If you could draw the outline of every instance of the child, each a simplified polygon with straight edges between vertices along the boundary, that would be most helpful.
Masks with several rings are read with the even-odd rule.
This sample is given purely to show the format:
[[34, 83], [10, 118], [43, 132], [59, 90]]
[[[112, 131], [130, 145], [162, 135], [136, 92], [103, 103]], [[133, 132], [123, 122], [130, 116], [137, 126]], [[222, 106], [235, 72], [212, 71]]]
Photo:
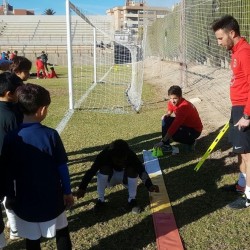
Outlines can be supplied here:
[[[20, 82], [20, 84], [23, 84], [23, 81], [26, 81], [29, 77], [29, 73], [31, 69], [32, 65], [31, 61], [24, 57], [20, 56], [16, 56], [13, 60], [11, 65], [10, 66], [10, 70], [12, 73], [11, 77], [12, 81], [16, 82]], [[5, 208], [6, 213], [8, 218], [8, 223], [10, 227], [10, 239], [16, 239], [18, 234], [16, 226], [15, 217], [15, 215], [12, 210], [10, 210], [5, 207]], [[19, 117], [19, 122], [21, 118], [21, 123], [22, 121], [22, 115], [20, 119]], [[5, 200], [3, 203], [4, 205], [5, 206]], [[19, 112], [19, 116], [20, 118], [20, 114]], [[13, 101], [16, 102], [16, 100]]]
[[42, 78], [46, 78], [46, 76], [45, 67], [43, 62], [41, 58], [42, 57], [37, 57], [36, 63], [37, 79], [40, 79], [40, 73], [42, 70]]
[[[26, 238], [26, 250], [40, 249], [40, 240], [41, 236], [49, 238], [56, 236], [57, 249], [62, 250], [71, 250], [71, 243], [66, 215], [65, 208], [70, 208], [74, 202], [71, 192], [70, 181], [67, 165], [67, 156], [63, 144], [57, 131], [41, 124], [47, 114], [50, 101], [50, 94], [46, 89], [38, 85], [28, 83], [17, 88], [17, 96], [20, 108], [24, 115], [24, 121], [20, 128], [8, 134], [3, 146], [1, 167], [3, 165], [7, 172], [7, 197], [6, 206], [13, 209], [17, 217], [17, 227], [19, 236]], [[14, 190], [13, 180], [15, 180], [15, 186], [16, 190]]]
[[12, 63], [10, 66], [10, 69], [12, 73], [16, 73], [14, 74], [22, 80], [22, 81], [26, 81], [29, 77], [30, 71], [32, 66], [32, 62], [26, 58], [21, 56], [17, 56], [13, 58]]
[[21, 80], [15, 77], [10, 73], [9, 72], [5, 72], [0, 74], [0, 129], [0, 155], [2, 154], [1, 153], [3, 142], [5, 136], [9, 131], [17, 128], [19, 124], [21, 124], [23, 118], [21, 113], [19, 111], [18, 113], [18, 108], [16, 102], [16, 95], [15, 93], [17, 88], [23, 84]]
[[162, 126], [162, 137], [161, 141], [154, 146], [156, 148], [161, 147], [163, 151], [168, 152], [172, 152], [172, 147], [170, 144], [170, 140], [171, 140], [185, 144], [188, 151], [194, 151], [195, 144], [196, 140], [201, 134], [203, 127], [199, 114], [197, 110], [193, 104], [186, 100], [183, 96], [181, 87], [177, 85], [172, 85], [168, 90], [169, 101], [167, 105], [167, 110], [166, 114], [162, 116], [161, 122]]
[[[0, 133], [0, 156], [1, 154], [4, 138], [8, 132], [12, 130], [17, 128], [19, 124], [21, 124], [22, 120], [22, 116], [20, 112], [18, 112], [17, 105], [15, 104], [16, 100], [15, 92], [17, 88], [22, 85], [22, 81], [17, 78], [13, 78], [12, 74], [8, 72], [0, 73]], [[15, 238], [17, 233], [16, 230], [14, 216], [12, 211], [6, 211], [9, 221], [11, 229], [10, 236], [11, 240]], [[4, 229], [4, 225], [2, 217], [2, 212], [0, 208], [0, 248], [4, 247], [5, 243], [4, 235], [3, 231]], [[2, 202], [4, 197], [4, 188], [3, 184], [5, 179], [5, 175], [1, 171], [0, 190], [0, 202]]]
[[11, 61], [17, 56], [18, 52], [17, 50], [13, 50], [15, 51], [13, 52], [9, 55], [9, 60], [11, 60]]
[[50, 67], [51, 72], [47, 75], [49, 79], [50, 78], [54, 78], [54, 77], [58, 78], [58, 77], [54, 69], [54, 67]]
[[137, 191], [138, 175], [142, 181], [149, 192], [159, 192], [159, 187], [153, 184], [143, 164], [139, 159], [135, 153], [129, 146], [125, 140], [119, 139], [114, 141], [109, 145], [104, 148], [97, 156], [90, 169], [84, 175], [78, 189], [75, 194], [77, 198], [84, 197], [88, 185], [92, 178], [97, 174], [97, 185], [98, 199], [94, 208], [94, 211], [97, 212], [101, 211], [105, 204], [105, 188], [114, 186], [117, 184], [124, 184], [128, 189], [128, 209], [132, 211], [132, 213], [140, 213], [141, 211], [140, 207], [137, 204], [136, 197]]

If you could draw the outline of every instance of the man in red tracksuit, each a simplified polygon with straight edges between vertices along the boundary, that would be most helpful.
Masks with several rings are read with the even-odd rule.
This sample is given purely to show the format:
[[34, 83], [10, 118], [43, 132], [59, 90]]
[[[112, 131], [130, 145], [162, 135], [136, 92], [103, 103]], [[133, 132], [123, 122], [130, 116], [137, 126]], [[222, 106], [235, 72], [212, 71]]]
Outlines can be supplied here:
[[237, 183], [228, 187], [229, 190], [241, 192], [245, 192], [245, 197], [241, 197], [229, 205], [230, 208], [238, 209], [250, 207], [250, 126], [249, 128], [250, 122], [250, 46], [245, 38], [241, 37], [239, 25], [236, 19], [230, 15], [226, 15], [213, 22], [212, 27], [219, 44], [232, 52], [231, 65], [232, 75], [230, 87], [230, 97], [232, 105], [230, 123], [230, 131], [229, 139], [233, 146], [233, 150], [238, 156], [241, 172]]
[[167, 114], [162, 117], [162, 137], [161, 142], [157, 143], [154, 147], [160, 147], [166, 152], [171, 152], [172, 148], [170, 144], [170, 138], [174, 141], [182, 143], [187, 145], [191, 150], [194, 145], [195, 141], [200, 135], [202, 131], [203, 126], [197, 110], [194, 105], [182, 97], [182, 91], [180, 87], [176, 85], [169, 87], [168, 94], [170, 100], [167, 107]]

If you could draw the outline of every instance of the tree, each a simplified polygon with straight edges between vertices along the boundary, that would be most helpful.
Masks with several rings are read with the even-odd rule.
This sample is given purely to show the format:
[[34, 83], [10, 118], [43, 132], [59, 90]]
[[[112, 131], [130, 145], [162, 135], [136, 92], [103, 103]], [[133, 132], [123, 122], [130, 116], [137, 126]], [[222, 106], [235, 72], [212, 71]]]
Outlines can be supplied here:
[[50, 9], [45, 9], [44, 13], [42, 14], [47, 15], [54, 15], [56, 12], [52, 9], [48, 8]]

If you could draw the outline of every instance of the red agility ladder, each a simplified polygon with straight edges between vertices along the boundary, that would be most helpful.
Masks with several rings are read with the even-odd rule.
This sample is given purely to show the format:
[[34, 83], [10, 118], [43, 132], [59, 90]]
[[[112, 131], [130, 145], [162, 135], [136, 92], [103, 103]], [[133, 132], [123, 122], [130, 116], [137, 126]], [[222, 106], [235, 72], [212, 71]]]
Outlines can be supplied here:
[[151, 151], [144, 150], [143, 153], [144, 162], [146, 170], [148, 173], [154, 184], [159, 186], [160, 192], [155, 194], [154, 192], [150, 193], [150, 205], [152, 213], [155, 231], [156, 236], [157, 248], [159, 250], [184, 250], [179, 233], [175, 220], [169, 199], [164, 181], [161, 170], [159, 165], [158, 158], [153, 156]]

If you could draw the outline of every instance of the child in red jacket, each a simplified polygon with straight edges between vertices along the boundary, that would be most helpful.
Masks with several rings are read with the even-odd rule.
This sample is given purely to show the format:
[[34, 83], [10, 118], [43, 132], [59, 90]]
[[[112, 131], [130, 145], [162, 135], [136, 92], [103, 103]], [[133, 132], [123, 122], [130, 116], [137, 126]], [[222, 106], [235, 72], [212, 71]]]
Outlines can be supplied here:
[[50, 67], [51, 72], [49, 73], [48, 73], [47, 77], [50, 78], [55, 78], [53, 77], [57, 78], [58, 78], [58, 77], [54, 69], [54, 67]]
[[40, 77], [40, 73], [42, 70], [42, 78], [46, 78], [46, 74], [44, 64], [42, 60], [41, 61], [41, 57], [37, 57], [36, 64], [37, 75], [37, 79], [41, 78]]

